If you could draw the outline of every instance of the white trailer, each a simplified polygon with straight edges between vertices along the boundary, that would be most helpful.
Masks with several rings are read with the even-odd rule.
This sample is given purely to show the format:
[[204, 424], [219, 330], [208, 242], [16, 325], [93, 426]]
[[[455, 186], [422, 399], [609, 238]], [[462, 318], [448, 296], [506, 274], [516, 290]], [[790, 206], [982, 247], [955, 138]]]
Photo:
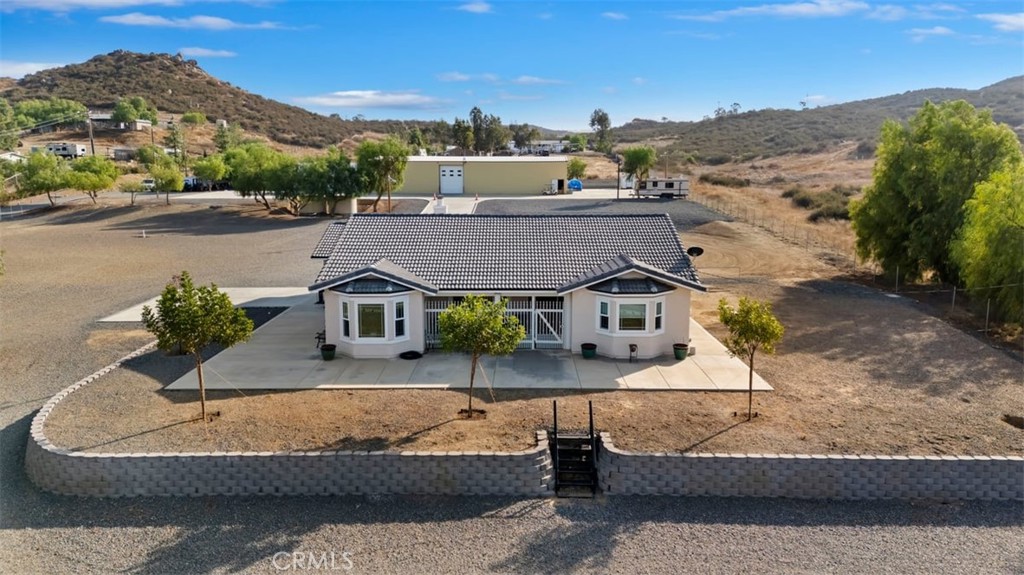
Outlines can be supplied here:
[[45, 145], [47, 151], [59, 157], [72, 159], [86, 156], [86, 146], [82, 144], [62, 143], [49, 143]]
[[677, 177], [675, 178], [651, 178], [640, 181], [635, 193], [639, 197], [655, 196], [665, 198], [687, 198], [689, 195], [689, 179], [684, 177]]

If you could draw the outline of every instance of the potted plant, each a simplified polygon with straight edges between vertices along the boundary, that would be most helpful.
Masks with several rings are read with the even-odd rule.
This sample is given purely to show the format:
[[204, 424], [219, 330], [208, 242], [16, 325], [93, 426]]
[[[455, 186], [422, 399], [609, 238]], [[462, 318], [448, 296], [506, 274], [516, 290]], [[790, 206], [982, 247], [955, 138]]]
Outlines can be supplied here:
[[685, 360], [689, 353], [689, 348], [688, 344], [684, 343], [674, 343], [673, 346], [673, 350], [674, 356], [676, 360]]
[[320, 348], [322, 359], [325, 361], [329, 361], [335, 359], [336, 349], [336, 344], [322, 344]]
[[581, 351], [583, 358], [588, 359], [592, 359], [596, 357], [597, 345], [593, 343], [581, 343]]

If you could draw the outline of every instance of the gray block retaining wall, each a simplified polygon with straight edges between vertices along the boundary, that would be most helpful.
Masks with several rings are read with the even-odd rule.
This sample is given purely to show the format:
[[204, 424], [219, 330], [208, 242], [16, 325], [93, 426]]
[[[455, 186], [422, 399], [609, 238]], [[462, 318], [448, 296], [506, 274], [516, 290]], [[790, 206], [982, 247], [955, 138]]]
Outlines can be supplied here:
[[1024, 457], [976, 456], [754, 455], [633, 453], [615, 448], [608, 433], [602, 433], [598, 466], [599, 486], [608, 495], [652, 495], [774, 497], [840, 499], [933, 499], [1024, 500]]
[[55, 406], [71, 393], [120, 366], [123, 362], [154, 349], [152, 344], [140, 349], [69, 387], [49, 400], [32, 421], [25, 459], [27, 475], [38, 487], [57, 494], [111, 497], [149, 496], [365, 494], [505, 495], [542, 496], [550, 493], [553, 487], [552, 466], [546, 432], [538, 432], [536, 448], [511, 453], [479, 452], [364, 452], [341, 451], [270, 453], [243, 452], [231, 453], [159, 453], [125, 454], [72, 452], [52, 445], [43, 433], [46, 419]]

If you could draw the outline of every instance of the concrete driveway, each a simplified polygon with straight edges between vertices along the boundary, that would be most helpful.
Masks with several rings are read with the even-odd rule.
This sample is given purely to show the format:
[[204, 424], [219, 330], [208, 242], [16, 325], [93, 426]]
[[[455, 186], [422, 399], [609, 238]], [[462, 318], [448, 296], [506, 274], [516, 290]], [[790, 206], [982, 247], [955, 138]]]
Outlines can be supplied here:
[[[311, 295], [260, 327], [249, 341], [222, 352], [205, 363], [206, 387], [212, 389], [349, 389], [425, 388], [450, 389], [469, 387], [470, 356], [432, 351], [417, 360], [387, 359], [354, 359], [338, 356], [333, 361], [323, 361], [315, 344], [315, 334], [323, 329], [323, 307], [315, 304], [315, 295]], [[633, 363], [602, 358], [586, 359], [565, 350], [519, 351], [509, 357], [483, 357], [475, 385], [505, 389], [745, 391], [748, 385], [748, 368], [740, 360], [730, 357], [722, 345], [697, 323], [691, 320], [691, 344], [694, 354], [680, 362], [669, 356]], [[168, 386], [168, 390], [196, 389], [198, 385], [196, 374], [192, 371]], [[755, 373], [754, 390], [769, 391], [773, 389]]]

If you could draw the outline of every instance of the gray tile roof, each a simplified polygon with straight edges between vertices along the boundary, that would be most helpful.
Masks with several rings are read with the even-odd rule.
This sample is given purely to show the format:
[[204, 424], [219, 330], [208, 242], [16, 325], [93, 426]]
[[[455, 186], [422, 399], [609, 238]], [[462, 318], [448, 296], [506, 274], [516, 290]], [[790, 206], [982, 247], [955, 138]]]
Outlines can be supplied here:
[[625, 254], [619, 254], [608, 261], [601, 264], [577, 277], [570, 280], [558, 288], [558, 293], [564, 293], [608, 279], [613, 278], [630, 271], [638, 271], [647, 275], [662, 279], [671, 283], [682, 284], [697, 290], [706, 291], [699, 281], [694, 281], [689, 278], [680, 278], [677, 274], [668, 273], [663, 269], [633, 258]]
[[622, 294], [643, 295], [658, 294], [671, 291], [675, 288], [662, 282], [648, 278], [611, 278], [603, 281], [597, 284], [588, 286], [588, 289], [597, 292], [612, 294]]
[[335, 240], [335, 246], [310, 289], [322, 289], [353, 278], [385, 258], [394, 268], [385, 266], [389, 275], [401, 273], [395, 268], [441, 291], [555, 291], [572, 282], [583, 281], [587, 284], [599, 281], [604, 273], [594, 273], [600, 267], [656, 272], [658, 278], [700, 290], [704, 289], [668, 215], [434, 215], [357, 214], [351, 217]]
[[[332, 285], [339, 285], [370, 276], [412, 287], [431, 294], [437, 294], [438, 288], [434, 284], [421, 278], [405, 269], [386, 259], [380, 259], [367, 266], [360, 267], [331, 278], [328, 283]], [[310, 288], [310, 290], [321, 289], [326, 286], [318, 285]], [[343, 246], [344, 240], [339, 240], [338, 246]]]
[[401, 293], [411, 291], [411, 288], [406, 287], [389, 280], [365, 277], [343, 283], [331, 288], [332, 291], [349, 294], [382, 294]]
[[321, 238], [311, 255], [311, 259], [325, 259], [329, 257], [333, 251], [346, 222], [332, 222], [326, 228]]

